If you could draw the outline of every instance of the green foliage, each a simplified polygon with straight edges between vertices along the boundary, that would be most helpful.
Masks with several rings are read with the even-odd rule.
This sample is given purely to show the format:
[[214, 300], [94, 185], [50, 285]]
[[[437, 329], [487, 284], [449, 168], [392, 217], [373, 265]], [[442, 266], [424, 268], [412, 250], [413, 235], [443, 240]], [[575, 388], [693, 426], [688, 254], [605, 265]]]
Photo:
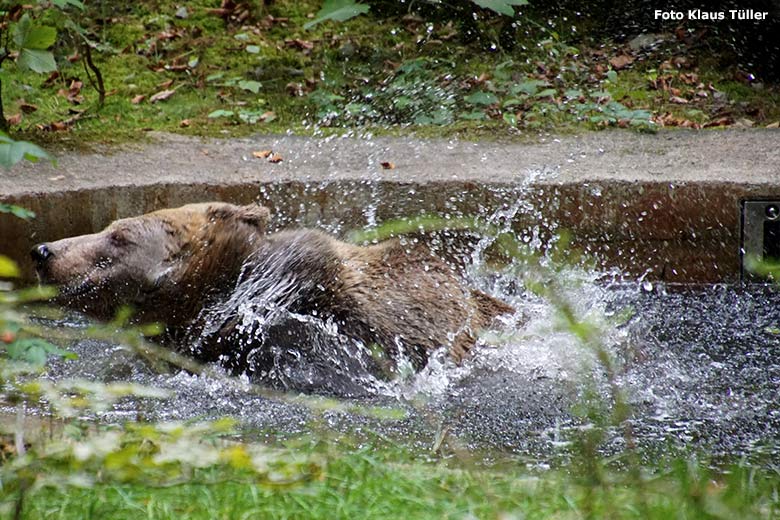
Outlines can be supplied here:
[[760, 278], [771, 280], [776, 283], [780, 283], [780, 262], [775, 259], [762, 259], [747, 255], [744, 260], [745, 270], [749, 273], [753, 274]]
[[240, 80], [237, 84], [239, 88], [257, 94], [262, 86], [261, 82], [246, 80]]
[[[86, 30], [70, 17], [71, 8], [83, 11], [84, 7], [83, 2], [76, 0], [58, 0], [51, 2], [40, 2], [36, 5], [23, 4], [15, 1], [10, 3], [9, 9], [0, 11], [0, 65], [15, 54], [15, 64], [19, 72], [50, 73], [58, 69], [53, 48], [61, 52], [74, 52], [83, 62], [87, 79], [99, 93], [98, 109], [102, 106], [106, 93], [102, 75], [92, 59], [92, 49], [101, 47], [90, 40]], [[9, 125], [5, 117], [4, 99], [0, 91], [0, 129], [7, 130]], [[55, 26], [42, 24], [39, 20], [45, 20]], [[23, 13], [16, 22], [14, 17], [20, 13]]]
[[506, 16], [513, 17], [515, 14], [513, 6], [523, 6], [528, 5], [528, 0], [472, 0], [474, 4], [480, 7], [491, 10], [495, 12]]
[[31, 70], [38, 73], [50, 72], [57, 69], [53, 54], [46, 50], [54, 44], [57, 33], [55, 27], [36, 25], [26, 12], [13, 27], [13, 38], [18, 50], [17, 66], [22, 70]]
[[[233, 423], [227, 419], [193, 424], [179, 423], [151, 424], [129, 423], [122, 427], [111, 427], [75, 438], [51, 440], [41, 449], [33, 448], [0, 467], [5, 497], [14, 492], [23, 497], [29, 489], [58, 488], [90, 488], [98, 485], [126, 483], [148, 486], [172, 486], [189, 482], [208, 471], [219, 482], [227, 479], [259, 486], [281, 487], [304, 483], [318, 478], [324, 469], [321, 460], [255, 444], [251, 445], [229, 440], [234, 434]], [[199, 484], [208, 484], [208, 478], [201, 478]]]
[[65, 9], [68, 7], [74, 7], [83, 10], [85, 5], [79, 0], [52, 0], [52, 4], [61, 9]]
[[478, 91], [465, 97], [464, 100], [466, 103], [474, 105], [481, 105], [485, 106], [494, 104], [498, 102], [498, 98], [494, 93], [482, 91]]
[[[244, 123], [252, 125], [262, 122], [267, 123], [276, 119], [276, 114], [272, 111], [262, 108], [267, 102], [262, 98], [257, 98], [253, 101], [257, 108], [247, 107], [245, 102], [237, 103], [236, 109], [218, 109], [211, 112], [206, 116], [209, 119], [216, 119], [223, 118], [231, 120], [234, 124]], [[216, 73], [207, 77], [206, 81], [215, 83], [223, 87], [249, 92], [253, 94], [258, 94], [262, 88], [262, 83], [254, 80], [245, 80], [238, 77], [233, 77], [224, 79], [224, 73]]]
[[9, 213], [17, 217], [25, 220], [29, 220], [36, 217], [35, 213], [25, 208], [17, 206], [4, 203], [0, 203], [0, 213]]
[[[30, 490], [50, 487], [92, 487], [100, 484], [133, 483], [149, 486], [168, 486], [190, 482], [198, 472], [208, 471], [233, 480], [244, 480], [254, 485], [289, 486], [319, 478], [324, 465], [318, 457], [302, 456], [261, 445], [236, 442], [233, 421], [223, 419], [211, 422], [150, 424], [139, 422], [80, 432], [77, 436], [49, 435], [31, 443], [25, 442], [22, 422], [17, 421], [13, 434], [18, 451], [12, 459], [0, 465], [0, 502], [12, 498], [19, 513], [25, 508], [25, 499]], [[62, 420], [82, 417], [85, 413], [108, 410], [121, 399], [128, 397], [157, 399], [169, 397], [169, 392], [128, 382], [106, 383], [82, 380], [51, 381], [37, 376], [50, 358], [74, 359], [75, 355], [45, 339], [57, 331], [39, 326], [31, 318], [27, 305], [51, 298], [56, 293], [46, 288], [14, 291], [6, 286], [0, 287], [0, 384], [3, 388], [4, 404], [18, 404], [19, 413], [23, 412], [25, 401], [48, 405], [50, 413]], [[148, 328], [117, 330], [128, 322], [130, 310], [122, 310], [111, 324], [88, 328], [87, 334], [96, 338], [110, 338], [165, 361], [178, 361], [176, 355], [165, 355], [143, 343], [142, 334], [157, 333], [160, 329]], [[0, 277], [15, 277], [19, 271], [10, 260], [0, 255]]]
[[69, 359], [76, 359], [76, 356], [72, 353], [60, 348], [41, 338], [25, 338], [14, 341], [6, 346], [6, 352], [9, 359], [13, 361], [22, 361], [42, 368], [50, 357], [55, 357]]
[[236, 114], [235, 113], [234, 111], [230, 110], [219, 109], [209, 113], [207, 117], [211, 119], [215, 118], [228, 117], [232, 117]]
[[566, 470], [554, 469], [539, 471], [525, 468], [521, 461], [504, 464], [477, 463], [453, 456], [444, 459], [427, 452], [410, 453], [399, 446], [384, 446], [378, 440], [355, 447], [334, 438], [314, 448], [306, 446], [298, 450], [327, 459], [326, 471], [310, 473], [312, 479], [305, 485], [293, 487], [259, 486], [233, 470], [195, 470], [192, 481], [155, 489], [137, 481], [106, 483], [88, 481], [89, 486], [48, 486], [32, 489], [23, 518], [154, 518], [159, 520], [233, 518], [380, 519], [415, 518], [519, 518], [538, 519], [581, 518], [629, 520], [776, 518], [780, 504], [776, 490], [780, 482], [776, 471], [737, 464], [719, 471], [708, 468], [706, 461], [693, 457], [647, 465], [646, 486], [638, 488], [624, 470], [608, 470], [603, 488], [579, 479]]
[[[303, 25], [304, 29], [310, 29], [323, 22], [330, 20], [340, 22], [344, 22], [369, 11], [370, 6], [356, 2], [355, 0], [325, 0], [321, 8], [316, 15], [314, 20]], [[497, 14], [512, 17], [516, 16], [513, 7], [523, 6], [528, 5], [528, 0], [472, 0], [473, 4], [481, 8], [492, 11]]]
[[325, 0], [321, 8], [313, 20], [303, 25], [304, 29], [310, 29], [318, 24], [328, 20], [342, 22], [368, 12], [371, 7], [367, 5], [358, 3], [354, 0]]
[[[12, 139], [1, 131], [0, 133], [0, 166], [7, 169], [11, 167], [22, 160], [26, 160], [30, 162], [36, 162], [41, 159], [48, 159], [54, 164], [55, 162], [46, 151], [34, 144], [26, 141], [17, 141]], [[29, 215], [11, 206], [4, 205], [0, 207], [0, 212], [11, 212], [22, 218], [29, 218]]]
[[0, 278], [14, 278], [19, 276], [20, 272], [17, 265], [12, 260], [5, 256], [0, 255]]
[[429, 233], [446, 230], [468, 230], [483, 233], [495, 233], [498, 229], [474, 217], [458, 217], [445, 219], [434, 215], [426, 215], [414, 218], [391, 220], [366, 230], [356, 230], [350, 233], [348, 239], [352, 242], [357, 244], [381, 241], [411, 233]]
[[424, 58], [405, 61], [391, 77], [384, 80], [380, 83], [362, 83], [355, 88], [343, 93], [337, 93], [322, 89], [313, 92], [309, 98], [318, 109], [316, 114], [319, 121], [326, 126], [365, 125], [373, 124], [392, 125], [448, 125], [455, 119], [456, 99], [452, 86], [440, 84], [434, 69], [436, 64]]
[[208, 114], [208, 119], [227, 118], [234, 120], [238, 118], [238, 121], [252, 125], [261, 122], [268, 122], [273, 121], [276, 117], [274, 113], [272, 112], [261, 110], [254, 110], [241, 108], [236, 111], [219, 109]]
[[[418, 57], [402, 63], [392, 75], [378, 83], [362, 82], [353, 87], [335, 83], [333, 91], [323, 88], [312, 93], [308, 98], [317, 108], [316, 116], [321, 124], [329, 126], [380, 125], [449, 125], [455, 122], [483, 122], [487, 124], [503, 124], [511, 128], [535, 128], [553, 123], [585, 123], [595, 128], [610, 126], [621, 126], [650, 131], [655, 129], [651, 112], [643, 109], [630, 109], [622, 103], [612, 100], [609, 92], [596, 89], [583, 82], [569, 83], [564, 87], [553, 87], [551, 83], [522, 72], [522, 66], [510, 60], [502, 62], [495, 67], [492, 79], [472, 88], [467, 80], [446, 72], [453, 64]], [[561, 53], [575, 53], [574, 49], [562, 48]], [[457, 88], [458, 83], [465, 86]]]
[[41, 50], [46, 49], [55, 43], [56, 36], [56, 29], [48, 26], [35, 26], [31, 20], [29, 14], [24, 14], [14, 28], [14, 41], [19, 48], [37, 49]]
[[[48, 299], [57, 293], [53, 290], [45, 288], [37, 288], [30, 290], [16, 291], [0, 290], [0, 367], [5, 364], [5, 369], [10, 368], [12, 373], [16, 371], [15, 363], [23, 363], [21, 370], [26, 370], [24, 365], [32, 365], [34, 370], [42, 368], [48, 359], [53, 357], [62, 358], [72, 358], [71, 353], [55, 345], [40, 335], [38, 329], [26, 320], [23, 315], [15, 310], [19, 305]], [[0, 278], [14, 278], [20, 276], [20, 271], [13, 261], [4, 256], [0, 255]], [[4, 376], [0, 374], [0, 384]]]
[[[421, 136], [493, 137], [527, 135], [540, 130], [563, 132], [615, 126], [653, 132], [657, 125], [700, 126], [712, 121], [719, 105], [727, 101], [736, 121], [745, 116], [760, 125], [776, 122], [780, 116], [777, 89], [769, 85], [760, 91], [701, 68], [699, 81], [723, 93], [700, 98], [697, 83], [682, 88], [690, 105], [674, 104], [652, 82], [673, 73], [676, 88], [689, 69], [664, 72], [661, 61], [670, 57], [659, 52], [620, 70], [605, 68], [613, 48], [608, 41], [575, 40], [562, 26], [549, 26], [539, 16], [538, 6], [523, 12], [523, 21], [498, 20], [491, 11], [464, 0], [445, 13], [444, 4], [412, 3], [413, 22], [400, 19], [408, 12], [369, 2], [373, 10], [334, 31], [328, 22], [303, 30], [322, 3], [316, 0], [300, 3], [283, 0], [266, 8], [276, 21], [249, 18], [239, 25], [208, 12], [215, 7], [204, 0], [189, 5], [191, 17], [178, 20], [172, 8], [149, 9], [146, 3], [128, 5], [116, 12], [120, 23], [102, 24], [101, 4], [88, 4], [82, 12], [72, 5], [65, 14], [39, 5], [27, 11], [36, 24], [56, 27], [59, 35], [53, 51], [63, 73], [60, 79], [43, 83], [32, 70], [4, 77], [3, 86], [20, 129], [24, 134], [57, 141], [68, 135], [67, 142], [137, 139], [140, 129], [179, 132], [190, 135], [246, 135], [262, 123], [266, 132], [331, 133], [322, 127], [353, 129], [369, 126], [374, 134], [415, 131]], [[113, 91], [99, 115], [90, 113], [96, 99], [85, 87], [73, 102], [56, 93], [69, 87], [66, 77], [90, 84], [80, 64], [62, 59], [74, 55], [73, 42], [78, 42], [79, 55], [89, 46]], [[173, 79], [176, 95], [153, 104], [148, 100]], [[472, 104], [465, 100], [480, 91], [497, 97], [498, 104]], [[462, 14], [474, 12], [476, 28], [461, 21]], [[207, 117], [218, 110], [233, 111], [233, 116]], [[66, 14], [83, 29], [79, 31], [63, 20]], [[24, 100], [26, 111], [14, 102]]]

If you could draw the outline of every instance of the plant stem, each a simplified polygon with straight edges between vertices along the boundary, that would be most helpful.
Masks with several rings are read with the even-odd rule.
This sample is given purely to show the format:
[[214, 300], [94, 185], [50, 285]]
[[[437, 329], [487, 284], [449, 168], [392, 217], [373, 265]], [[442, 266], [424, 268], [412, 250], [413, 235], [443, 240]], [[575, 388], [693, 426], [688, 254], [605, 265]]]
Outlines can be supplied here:
[[17, 456], [21, 456], [25, 454], [24, 435], [25, 402], [22, 400], [18, 402], [17, 407], [16, 420], [14, 434], [14, 439]]
[[2, 79], [0, 79], [0, 130], [7, 133], [9, 130], [9, 125], [7, 120], [5, 117], [3, 108], [2, 89]]
[[23, 511], [24, 500], [27, 488], [26, 482], [24, 480], [21, 484], [15, 506], [14, 513], [14, 520], [21, 520]]
[[[2, 40], [2, 46], [0, 46], [0, 131], [8, 133], [10, 126], [4, 114], [4, 110], [2, 94], [2, 66], [4, 62], [10, 55], [8, 48], [9, 48], [10, 31], [6, 25], [6, 29], [4, 31], [0, 31], [0, 40]], [[0, 21], [6, 24], [8, 23], [8, 16], [7, 13]]]
[[[88, 41], [83, 44], [85, 70], [88, 66], [87, 76], [91, 83], [93, 83], [93, 87], [97, 90], [99, 96], [98, 103], [98, 111], [104, 106], [104, 104], [106, 94], [104, 82], [101, 71], [99, 69], [92, 60], [91, 47]], [[90, 75], [88, 74], [91, 69], [95, 76], [96, 85], [94, 84]]]

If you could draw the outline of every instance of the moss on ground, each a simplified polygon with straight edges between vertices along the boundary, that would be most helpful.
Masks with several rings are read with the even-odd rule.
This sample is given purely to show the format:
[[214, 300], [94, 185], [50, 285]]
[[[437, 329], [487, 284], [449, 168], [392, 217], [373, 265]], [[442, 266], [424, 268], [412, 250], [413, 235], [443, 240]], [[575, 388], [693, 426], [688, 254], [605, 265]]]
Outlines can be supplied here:
[[[326, 22], [307, 31], [302, 28], [321, 3], [281, 0], [253, 11], [241, 24], [213, 13], [220, 6], [212, 0], [187, 2], [187, 18], [177, 18], [178, 3], [148, 0], [109, 10], [104, 2], [78, 17], [100, 46], [94, 57], [105, 78], [109, 96], [101, 110], [81, 63], [65, 60], [73, 49], [57, 48], [60, 77], [47, 81], [46, 76], [19, 72], [7, 61], [3, 92], [7, 116], [22, 117], [12, 129], [16, 137], [42, 142], [83, 143], [137, 140], [149, 129], [205, 136], [241, 136], [259, 132], [329, 133], [359, 128], [377, 134], [415, 134], [422, 137], [500, 138], [517, 139], [545, 132], [563, 133], [616, 126], [652, 131], [662, 126], [703, 127], [735, 124], [763, 126], [780, 121], [780, 90], [772, 85], [755, 86], [732, 70], [718, 70], [706, 56], [699, 56], [672, 39], [653, 50], [634, 54], [627, 47], [609, 42], [567, 41], [557, 33], [529, 23], [530, 31], [509, 50], [503, 50], [495, 23], [485, 21], [482, 41], [465, 43], [458, 24], [399, 15], [365, 15], [343, 23]], [[632, 56], [632, 63], [615, 65], [611, 60], [622, 55]], [[171, 96], [155, 102], [153, 95], [172, 90]]]

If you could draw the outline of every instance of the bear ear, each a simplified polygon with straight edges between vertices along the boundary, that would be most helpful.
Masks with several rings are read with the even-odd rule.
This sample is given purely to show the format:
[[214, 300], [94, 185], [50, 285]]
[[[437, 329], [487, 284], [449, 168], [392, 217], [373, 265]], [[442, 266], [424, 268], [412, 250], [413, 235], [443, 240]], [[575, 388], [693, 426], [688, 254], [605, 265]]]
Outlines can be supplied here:
[[239, 207], [239, 218], [248, 224], [263, 228], [267, 227], [268, 222], [269, 223], [271, 214], [268, 208], [257, 203]]
[[208, 214], [210, 218], [225, 220], [233, 218], [238, 220], [244, 223], [261, 229], [265, 229], [270, 220], [270, 210], [264, 206], [256, 203], [243, 206], [237, 206], [230, 204], [223, 204], [209, 208]]

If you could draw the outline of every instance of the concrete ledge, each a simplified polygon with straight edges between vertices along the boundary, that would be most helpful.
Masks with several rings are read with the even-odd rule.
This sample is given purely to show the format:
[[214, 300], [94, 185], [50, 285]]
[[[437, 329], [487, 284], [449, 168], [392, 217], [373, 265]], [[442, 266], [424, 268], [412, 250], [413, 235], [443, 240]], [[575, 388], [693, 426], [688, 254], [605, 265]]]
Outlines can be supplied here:
[[[369, 221], [431, 213], [456, 215], [489, 214], [500, 208], [521, 207], [513, 224], [518, 233], [547, 235], [550, 229], [570, 229], [576, 241], [606, 266], [615, 266], [635, 276], [651, 270], [650, 278], [674, 282], [730, 282], [739, 279], [740, 201], [747, 198], [780, 198], [780, 131], [726, 131], [722, 132], [674, 132], [650, 136], [618, 132], [607, 132], [529, 144], [474, 143], [401, 139], [315, 139], [287, 136], [261, 136], [245, 140], [205, 141], [180, 136], [156, 135], [152, 144], [105, 152], [63, 154], [56, 169], [44, 164], [20, 166], [0, 174], [0, 201], [28, 207], [39, 215], [29, 223], [8, 215], [0, 215], [0, 251], [26, 266], [28, 249], [36, 242], [99, 230], [113, 219], [194, 201], [223, 200], [244, 203], [258, 199], [275, 209], [279, 225], [324, 225], [343, 230], [364, 226]], [[275, 164], [253, 157], [251, 152], [266, 149], [280, 153], [285, 161]], [[394, 162], [395, 169], [382, 169], [382, 161]]]

